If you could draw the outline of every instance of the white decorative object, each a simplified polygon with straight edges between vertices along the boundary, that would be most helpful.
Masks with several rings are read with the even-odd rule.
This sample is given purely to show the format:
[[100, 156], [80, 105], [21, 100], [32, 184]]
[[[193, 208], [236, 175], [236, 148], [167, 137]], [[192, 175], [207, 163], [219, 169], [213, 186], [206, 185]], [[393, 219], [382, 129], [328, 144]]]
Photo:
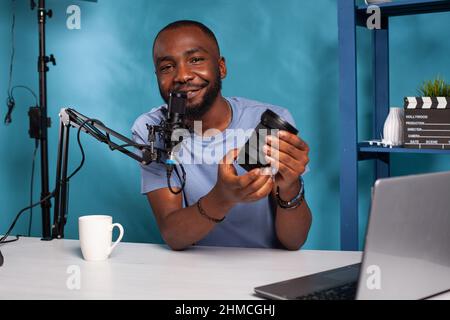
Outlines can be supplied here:
[[390, 146], [398, 146], [403, 145], [404, 139], [404, 112], [403, 108], [391, 107], [388, 115], [384, 124], [383, 134], [383, 138], [382, 140], [383, 144]]

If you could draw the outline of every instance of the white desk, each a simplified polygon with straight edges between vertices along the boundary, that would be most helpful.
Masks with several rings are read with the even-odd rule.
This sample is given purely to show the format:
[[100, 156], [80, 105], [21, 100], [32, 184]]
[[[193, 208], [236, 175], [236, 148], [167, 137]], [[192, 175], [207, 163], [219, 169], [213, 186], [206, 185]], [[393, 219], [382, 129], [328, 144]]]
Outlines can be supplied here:
[[[22, 238], [18, 241], [1, 247], [6, 263], [0, 269], [0, 299], [176, 299], [214, 299], [255, 299], [253, 287], [359, 262], [361, 258], [361, 252], [313, 251], [304, 250], [293, 252], [280, 250], [207, 247], [197, 247], [181, 252], [174, 252], [162, 245], [124, 243], [119, 244], [108, 261], [99, 262], [86, 262], [82, 258], [78, 240], [54, 240], [50, 242], [43, 242], [36, 238]], [[70, 290], [66, 283], [74, 273], [67, 273], [70, 266], [76, 266], [71, 271], [79, 269], [81, 277], [81, 288]]]

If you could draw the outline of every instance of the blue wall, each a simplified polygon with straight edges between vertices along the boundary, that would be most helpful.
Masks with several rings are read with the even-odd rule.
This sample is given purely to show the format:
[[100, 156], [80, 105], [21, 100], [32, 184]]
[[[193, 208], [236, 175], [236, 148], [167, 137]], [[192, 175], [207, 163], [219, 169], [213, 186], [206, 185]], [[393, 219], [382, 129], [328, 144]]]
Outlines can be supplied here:
[[[48, 21], [48, 52], [56, 55], [58, 65], [48, 73], [49, 113], [54, 123], [49, 131], [50, 189], [54, 186], [58, 112], [61, 107], [70, 106], [87, 115], [100, 119], [108, 126], [127, 135], [135, 117], [161, 103], [151, 59], [151, 44], [157, 31], [171, 21], [188, 18], [202, 21], [215, 31], [228, 64], [229, 74], [224, 83], [224, 95], [242, 96], [283, 106], [289, 109], [295, 117], [301, 135], [311, 146], [311, 171], [306, 177], [308, 200], [314, 215], [313, 227], [305, 249], [339, 249], [339, 182], [338, 95], [337, 17], [335, 0], [306, 1], [290, 0], [167, 1], [151, 0], [100, 0], [96, 3], [60, 0], [47, 0], [47, 6], [53, 9], [55, 17]], [[125, 241], [148, 242], [162, 242], [145, 196], [139, 194], [139, 172], [137, 164], [87, 136], [81, 136], [87, 157], [84, 169], [71, 181], [69, 219], [66, 229], [67, 238], [78, 238], [77, 217], [86, 214], [109, 214], [125, 226]], [[450, 69], [448, 31], [450, 27], [450, 14], [394, 18], [391, 23], [391, 104], [401, 106], [403, 96], [416, 94], [417, 85], [439, 73], [450, 81]], [[0, 233], [4, 232], [17, 212], [28, 204], [33, 142], [27, 136], [28, 125], [27, 110], [34, 100], [25, 92], [15, 90], [17, 107], [13, 115], [13, 123], [8, 127], [0, 125]], [[16, 54], [13, 83], [27, 85], [38, 91], [37, 58], [37, 30], [36, 13], [29, 11], [29, 0], [16, 0]], [[371, 101], [372, 97], [371, 32], [362, 29], [358, 31], [359, 100], [361, 104], [359, 133], [361, 139], [371, 138]], [[1, 120], [4, 116], [9, 64], [12, 0], [3, 0], [0, 4], [0, 84]], [[393, 156], [393, 174], [398, 175], [416, 172], [446, 170], [450, 168], [447, 157], [415, 156]], [[364, 234], [367, 218], [369, 188], [372, 181], [371, 162], [361, 164], [360, 234]], [[71, 3], [81, 6], [82, 30], [67, 30], [66, 25], [66, 9]], [[81, 156], [72, 134], [70, 169], [76, 168]], [[34, 210], [32, 235], [41, 235], [40, 208]], [[18, 222], [15, 233], [26, 234], [28, 214]], [[34, 199], [39, 198], [40, 179], [37, 161]]]

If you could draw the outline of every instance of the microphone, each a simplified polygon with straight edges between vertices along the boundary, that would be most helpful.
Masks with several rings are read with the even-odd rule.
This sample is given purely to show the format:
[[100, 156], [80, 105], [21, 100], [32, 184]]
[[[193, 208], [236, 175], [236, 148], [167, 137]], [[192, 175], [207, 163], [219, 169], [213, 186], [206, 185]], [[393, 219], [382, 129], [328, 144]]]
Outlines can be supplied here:
[[169, 98], [167, 118], [165, 122], [164, 138], [167, 155], [166, 164], [171, 172], [176, 163], [174, 149], [183, 139], [183, 135], [177, 135], [179, 140], [175, 140], [174, 132], [179, 129], [185, 129], [186, 127], [184, 120], [185, 120], [186, 108], [187, 94], [180, 92], [171, 92]]

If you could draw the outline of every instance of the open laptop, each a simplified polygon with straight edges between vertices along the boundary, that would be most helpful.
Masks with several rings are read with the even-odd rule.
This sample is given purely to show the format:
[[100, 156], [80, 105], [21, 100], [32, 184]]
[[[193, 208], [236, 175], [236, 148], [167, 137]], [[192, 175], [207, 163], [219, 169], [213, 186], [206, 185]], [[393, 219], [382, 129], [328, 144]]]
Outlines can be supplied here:
[[362, 263], [255, 288], [255, 293], [260, 296], [271, 299], [423, 299], [450, 290], [450, 172], [407, 176], [377, 180], [373, 189], [371, 208]]

